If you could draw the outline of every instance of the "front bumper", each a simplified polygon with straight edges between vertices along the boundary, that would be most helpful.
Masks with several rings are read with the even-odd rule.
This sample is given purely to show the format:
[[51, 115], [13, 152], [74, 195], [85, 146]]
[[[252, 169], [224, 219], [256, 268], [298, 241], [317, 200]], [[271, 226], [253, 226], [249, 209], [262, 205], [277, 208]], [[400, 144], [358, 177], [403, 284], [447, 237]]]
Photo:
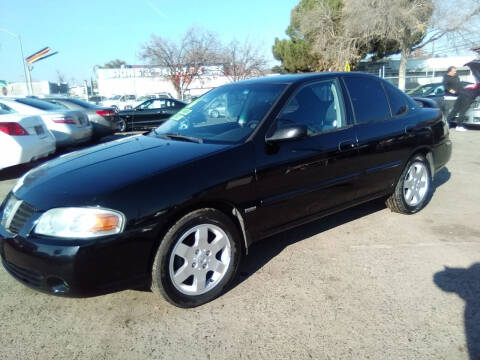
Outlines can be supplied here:
[[0, 254], [4, 268], [15, 278], [22, 283], [32, 288], [49, 294], [76, 297], [92, 296], [142, 285], [148, 279], [154, 240], [136, 232], [125, 233], [93, 240], [64, 240], [49, 238], [44, 238], [33, 235], [25, 236], [11, 234], [0, 226]]

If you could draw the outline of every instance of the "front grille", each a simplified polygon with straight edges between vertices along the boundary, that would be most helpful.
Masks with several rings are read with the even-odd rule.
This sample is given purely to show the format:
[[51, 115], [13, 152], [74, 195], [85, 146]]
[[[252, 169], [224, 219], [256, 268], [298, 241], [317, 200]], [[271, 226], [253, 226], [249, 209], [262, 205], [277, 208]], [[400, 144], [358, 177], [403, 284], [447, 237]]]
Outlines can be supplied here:
[[3, 259], [3, 264], [6, 270], [14, 277], [20, 281], [34, 287], [40, 287], [43, 281], [43, 276], [38, 273], [21, 267], [13, 264]]
[[11, 192], [2, 206], [0, 216], [1, 214], [1, 225], [9, 232], [14, 234], [18, 234], [23, 227], [34, 213], [34, 212], [38, 211], [35, 207], [23, 201], [18, 199]]
[[34, 207], [23, 201], [18, 208], [11, 221], [7, 230], [17, 235], [27, 221], [28, 221], [35, 211]]

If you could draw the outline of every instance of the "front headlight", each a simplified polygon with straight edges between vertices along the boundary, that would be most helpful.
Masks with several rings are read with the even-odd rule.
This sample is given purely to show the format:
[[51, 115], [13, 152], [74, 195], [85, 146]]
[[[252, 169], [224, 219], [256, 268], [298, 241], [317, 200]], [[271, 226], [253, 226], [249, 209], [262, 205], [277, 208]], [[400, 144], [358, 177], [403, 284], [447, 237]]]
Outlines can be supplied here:
[[55, 208], [48, 211], [41, 215], [34, 229], [35, 234], [66, 238], [90, 238], [115, 234], [122, 232], [125, 224], [125, 218], [123, 214], [116, 211], [98, 208]]

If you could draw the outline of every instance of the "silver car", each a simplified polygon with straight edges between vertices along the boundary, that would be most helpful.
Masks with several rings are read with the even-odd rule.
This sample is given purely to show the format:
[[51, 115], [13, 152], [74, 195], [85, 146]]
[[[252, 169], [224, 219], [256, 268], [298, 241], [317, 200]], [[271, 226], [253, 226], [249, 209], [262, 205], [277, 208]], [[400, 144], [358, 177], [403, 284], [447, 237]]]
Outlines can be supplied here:
[[474, 60], [466, 64], [471, 70], [472, 74], [476, 81], [474, 88], [477, 96], [473, 103], [466, 114], [467, 119], [463, 124], [469, 125], [480, 126], [480, 98], [479, 100], [480, 92], [480, 60]]
[[115, 110], [112, 108], [102, 107], [79, 99], [69, 98], [52, 97], [43, 99], [44, 100], [58, 105], [68, 109], [84, 111], [93, 127], [93, 137], [96, 139], [113, 134], [120, 128], [122, 122]]
[[9, 108], [18, 113], [26, 115], [37, 115], [41, 116], [47, 127], [51, 131], [55, 137], [57, 147], [74, 145], [87, 142], [92, 138], [92, 126], [89, 121], [87, 115], [81, 111], [68, 110], [57, 105], [53, 104], [34, 98], [27, 98], [0, 98], [0, 103], [5, 107]]

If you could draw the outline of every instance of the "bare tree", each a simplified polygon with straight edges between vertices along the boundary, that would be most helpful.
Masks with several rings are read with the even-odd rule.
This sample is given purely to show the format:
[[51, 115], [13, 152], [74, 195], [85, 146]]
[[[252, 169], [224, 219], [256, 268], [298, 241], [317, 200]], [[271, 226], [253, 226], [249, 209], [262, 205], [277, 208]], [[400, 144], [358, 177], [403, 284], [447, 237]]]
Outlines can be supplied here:
[[311, 45], [311, 51], [317, 57], [319, 62], [316, 67], [317, 70], [342, 70], [347, 62], [355, 62], [365, 55], [360, 53], [359, 48], [361, 47], [360, 38], [345, 36], [342, 14], [342, 7], [339, 1], [337, 6], [332, 6], [332, 3], [327, 1], [318, 1], [317, 4], [307, 11], [301, 12], [292, 12], [292, 23], [298, 24], [299, 29], [304, 38], [308, 39]]
[[344, 12], [346, 0], [302, 0], [298, 6], [292, 11], [291, 24], [288, 31], [293, 32], [294, 38], [305, 40], [308, 44], [311, 52], [316, 63], [313, 67], [316, 71], [334, 70], [343, 71], [347, 63], [354, 65], [368, 53], [375, 50], [384, 53], [388, 53], [389, 44], [384, 42], [382, 38], [366, 38], [362, 33], [354, 34], [347, 32], [347, 26]]
[[165, 76], [169, 79], [177, 92], [179, 97], [183, 98], [183, 94], [189, 87], [193, 80], [202, 75], [205, 66], [217, 64], [221, 61], [221, 46], [215, 34], [204, 30], [194, 28], [190, 28], [183, 36], [179, 42], [175, 42], [159, 36], [152, 35], [150, 41], [143, 46], [140, 55], [141, 59], [148, 61], [150, 64], [159, 66], [163, 68], [165, 72]]
[[247, 39], [242, 43], [234, 40], [228, 44], [224, 51], [223, 57], [223, 74], [229, 78], [229, 80], [233, 82], [263, 75], [267, 65], [267, 61], [260, 49], [260, 48]]
[[64, 83], [66, 82], [66, 78], [64, 74], [58, 69], [56, 69], [57, 81], [57, 83]]
[[422, 48], [429, 44], [446, 36], [457, 35], [467, 30], [471, 21], [480, 15], [480, 6], [478, 2], [466, 1], [460, 6], [459, 1], [449, 2], [442, 0], [345, 0], [344, 15], [345, 30], [347, 35], [352, 38], [374, 39], [378, 38], [395, 42], [401, 55], [399, 74], [399, 88], [405, 89], [405, 81], [407, 60], [411, 56], [412, 52]]

